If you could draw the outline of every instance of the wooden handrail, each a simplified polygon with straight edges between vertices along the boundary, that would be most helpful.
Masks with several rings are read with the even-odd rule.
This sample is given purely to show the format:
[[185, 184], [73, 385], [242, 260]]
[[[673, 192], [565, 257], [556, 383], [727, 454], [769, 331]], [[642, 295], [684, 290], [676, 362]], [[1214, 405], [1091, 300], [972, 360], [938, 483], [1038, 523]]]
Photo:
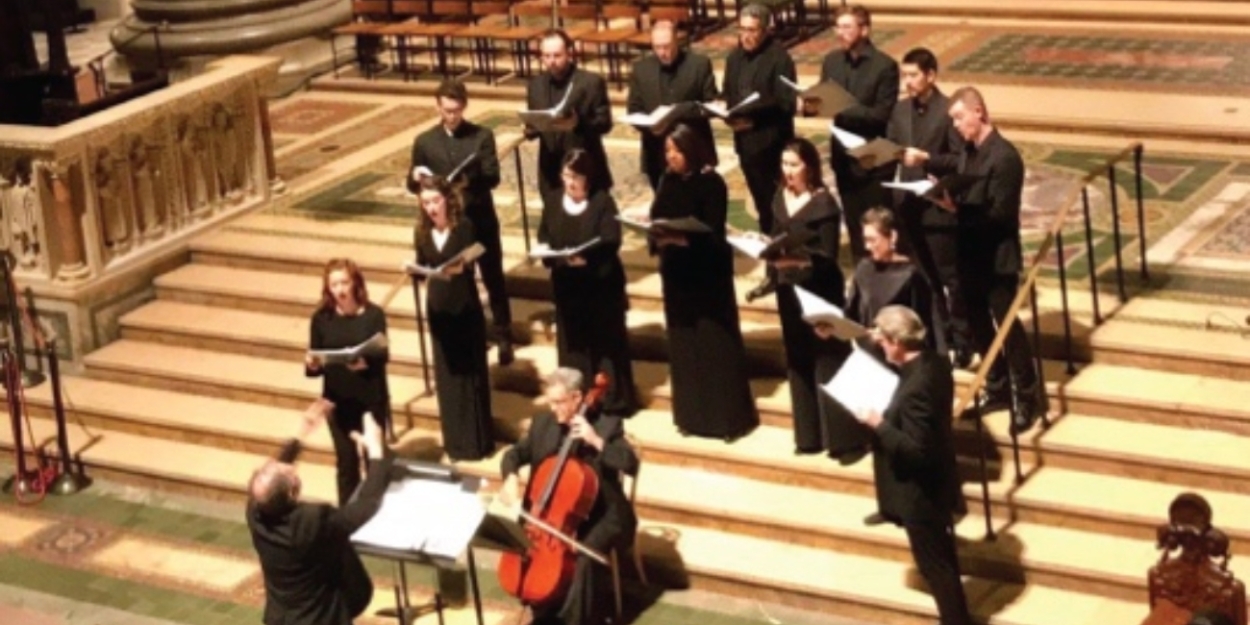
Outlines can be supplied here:
[[[1133, 142], [1095, 168], [1090, 168], [1064, 200], [1063, 207], [1056, 216], [1039, 248], [1023, 282], [1018, 289], [1012, 304], [1004, 318], [1010, 320], [1017, 318], [1020, 310], [1027, 301], [1039, 275], [1044, 261], [1066, 221], [1067, 215], [1080, 199], [1082, 190], [1109, 168], [1130, 156], [1142, 147], [1141, 142]], [[1004, 323], [999, 329], [994, 339], [979, 365], [972, 383], [960, 394], [953, 414], [957, 416], [963, 413], [983, 386], [991, 368], [1000, 354], [1008, 333], [1012, 327], [1012, 323]]]

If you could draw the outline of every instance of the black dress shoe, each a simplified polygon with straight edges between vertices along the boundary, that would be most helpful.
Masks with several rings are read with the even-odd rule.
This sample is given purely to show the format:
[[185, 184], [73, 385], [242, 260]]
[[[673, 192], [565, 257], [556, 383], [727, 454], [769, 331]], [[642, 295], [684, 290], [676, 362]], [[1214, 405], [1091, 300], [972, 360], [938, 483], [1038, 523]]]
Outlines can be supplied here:
[[874, 526], [886, 523], [885, 517], [878, 511], [874, 511], [874, 512], [864, 517], [863, 524], [867, 526]]
[[512, 343], [509, 337], [500, 337], [498, 344], [498, 361], [501, 366], [507, 366], [511, 364], [515, 361], [515, 355]]
[[823, 450], [818, 448], [812, 449], [807, 449], [796, 447], [793, 454], [797, 456], [810, 455], [820, 454]]
[[774, 277], [768, 275], [764, 280], [746, 294], [746, 300], [748, 303], [776, 292], [777, 288], [777, 283]]
[[960, 369], [968, 369], [974, 361], [975, 355], [972, 351], [962, 348], [958, 348], [953, 351], [952, 358], [952, 363], [955, 368]]
[[1012, 434], [1017, 436], [1026, 432], [1034, 426], [1040, 414], [1039, 406], [1033, 401], [1019, 400], [1012, 416], [1012, 420], [1010, 429]]
[[845, 466], [850, 466], [856, 464], [868, 455], [870, 449], [866, 448], [862, 448], [841, 453], [834, 456], [840, 465]]
[[1002, 395], [988, 395], [982, 399], [980, 406], [980, 413], [984, 415], [995, 412], [1010, 410], [1012, 407], [1012, 401], [1010, 396]]

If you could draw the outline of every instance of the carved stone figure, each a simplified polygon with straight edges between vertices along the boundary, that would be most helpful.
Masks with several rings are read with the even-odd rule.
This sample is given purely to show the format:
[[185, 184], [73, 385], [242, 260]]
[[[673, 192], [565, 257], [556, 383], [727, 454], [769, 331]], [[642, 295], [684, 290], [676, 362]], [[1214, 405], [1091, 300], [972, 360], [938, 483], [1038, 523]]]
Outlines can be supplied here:
[[132, 231], [127, 208], [126, 180], [122, 180], [117, 174], [118, 160], [113, 157], [106, 147], [97, 153], [94, 160], [93, 169], [97, 200], [98, 214], [105, 247], [115, 255], [126, 251], [132, 243], [130, 235]]
[[129, 143], [129, 166], [131, 193], [137, 235], [144, 240], [159, 236], [162, 226], [158, 213], [155, 183], [153, 179], [153, 168], [149, 159], [149, 149], [142, 137], [133, 137]]

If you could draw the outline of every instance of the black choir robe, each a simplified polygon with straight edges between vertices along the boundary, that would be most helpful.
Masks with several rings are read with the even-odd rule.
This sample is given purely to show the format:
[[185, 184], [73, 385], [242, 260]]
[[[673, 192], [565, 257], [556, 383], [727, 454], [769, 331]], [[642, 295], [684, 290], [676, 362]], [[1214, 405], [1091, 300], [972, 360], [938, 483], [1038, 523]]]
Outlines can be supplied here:
[[549, 109], [560, 103], [568, 89], [572, 89], [565, 109], [574, 111], [578, 117], [577, 126], [571, 131], [539, 132], [528, 125], [524, 130], [527, 138], [539, 137], [538, 171], [540, 192], [544, 197], [562, 186], [561, 179], [562, 162], [566, 154], [576, 148], [584, 149], [593, 156], [600, 171], [591, 177], [605, 188], [612, 188], [612, 178], [602, 137], [610, 131], [613, 124], [605, 80], [599, 75], [582, 70], [574, 65], [563, 79], [558, 79], [546, 72], [533, 77], [527, 85], [527, 109], [532, 110]]
[[[880, 264], [866, 257], [856, 267], [851, 284], [849, 301], [845, 311], [847, 318], [869, 327], [873, 325], [877, 313], [886, 306], [901, 305], [910, 309], [918, 315], [926, 327], [926, 343], [931, 349], [935, 344], [936, 339], [931, 311], [931, 286], [915, 265], [907, 259], [900, 259], [894, 262]], [[885, 357], [879, 345], [869, 339], [862, 338], [859, 345], [885, 363]]]
[[[821, 80], [839, 84], [855, 97], [859, 103], [836, 115], [833, 122], [839, 127], [869, 140], [885, 136], [891, 113], [898, 99], [900, 81], [898, 64], [889, 56], [874, 47], [869, 40], [861, 43], [860, 54], [853, 58], [846, 51], [836, 50], [827, 54], [822, 64]], [[888, 179], [893, 173], [893, 166], [886, 165], [870, 170], [864, 169], [857, 160], [847, 154], [846, 148], [834, 137], [831, 141], [831, 162], [843, 208], [853, 257], [857, 260], [866, 255], [862, 238], [861, 217], [868, 209], [885, 204], [890, 197], [880, 183]]]
[[771, 208], [774, 216], [773, 236], [806, 237], [815, 234], [802, 250], [812, 259], [809, 267], [780, 270], [770, 267], [778, 282], [777, 297], [783, 337], [794, 420], [795, 447], [798, 453], [816, 453], [826, 450], [835, 457], [863, 449], [867, 444], [866, 434], [850, 414], [818, 388], [834, 376], [850, 352], [848, 344], [841, 341], [820, 339], [810, 324], [804, 321], [794, 286], [798, 286], [840, 307], [845, 304], [844, 278], [838, 263], [840, 240], [840, 209], [828, 190], [822, 188], [813, 193], [807, 203], [792, 215], [785, 206], [785, 189], [778, 191]]
[[[591, 410], [587, 416], [595, 431], [604, 441], [603, 451], [596, 451], [588, 445], [579, 444], [579, 455], [599, 477], [599, 493], [590, 513], [577, 532], [578, 538], [584, 545], [605, 555], [613, 548], [624, 549], [632, 545], [637, 526], [636, 514], [622, 486], [621, 475], [636, 475], [639, 467], [638, 457], [626, 439], [620, 418], [598, 414], [598, 410]], [[610, 572], [585, 556], [578, 555], [575, 566], [572, 585], [565, 600], [536, 613], [534, 623], [548, 623], [547, 619], [554, 617], [565, 625], [602, 625], [611, 613]], [[557, 455], [568, 434], [568, 428], [557, 421], [553, 413], [546, 411], [535, 416], [527, 434], [506, 452], [501, 461], [501, 475], [506, 478], [524, 466], [538, 467], [545, 460]], [[528, 497], [525, 502], [526, 510], [531, 506]]]
[[556, 193], [546, 199], [537, 239], [556, 250], [576, 247], [598, 237], [601, 242], [579, 254], [587, 265], [575, 268], [563, 260], [544, 259], [544, 264], [550, 268], [556, 309], [557, 346], [560, 366], [578, 369], [589, 382], [597, 372], [609, 375], [610, 385], [603, 404], [604, 413], [616, 416], [631, 416], [637, 408], [626, 321], [628, 306], [625, 271], [619, 255], [622, 236], [616, 203], [607, 191], [598, 191], [589, 198], [584, 212], [574, 216], [565, 209], [565, 194]]
[[666, 322], [674, 419], [677, 426], [684, 433], [708, 437], [732, 439], [747, 434], [758, 425], [759, 420], [750, 388], [735, 292], [732, 251], [725, 238], [727, 211], [727, 187], [718, 172], [709, 171], [687, 175], [668, 172], [663, 177], [651, 210], [651, 218], [694, 217], [713, 229], [711, 234], [688, 235], [688, 245], [658, 248]]
[[[648, 113], [663, 105], [680, 104], [683, 108], [675, 122], [683, 123], [704, 134], [709, 141], [713, 140], [711, 125], [696, 103], [713, 101], [719, 96], [710, 60], [705, 55], [683, 50], [670, 66], [663, 66], [655, 55], [648, 55], [634, 64], [630, 82], [626, 113]], [[649, 129], [641, 129], [640, 167], [654, 188], [666, 168], [664, 149], [666, 132], [656, 133]]]
[[[490, 455], [494, 449], [489, 372], [483, 311], [474, 277], [473, 264], [468, 264], [463, 272], [448, 279], [433, 278], [426, 281], [426, 310], [433, 351], [436, 390], [445, 452], [454, 460], [476, 460]], [[444, 247], [438, 248], [431, 232], [418, 229], [414, 237], [418, 265], [439, 266], [475, 242], [473, 226], [468, 220], [462, 220], [454, 225]]]

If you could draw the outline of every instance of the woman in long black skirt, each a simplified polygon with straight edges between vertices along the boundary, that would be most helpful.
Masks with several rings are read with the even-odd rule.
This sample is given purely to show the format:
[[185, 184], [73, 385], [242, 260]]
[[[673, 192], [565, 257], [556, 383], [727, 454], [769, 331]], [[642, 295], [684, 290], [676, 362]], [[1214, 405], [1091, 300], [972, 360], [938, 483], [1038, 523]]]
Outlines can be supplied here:
[[[389, 357], [387, 349], [345, 364], [327, 364], [311, 353], [305, 357], [305, 374], [311, 377], [321, 376], [323, 380], [322, 397], [335, 404], [334, 412], [328, 424], [335, 450], [339, 505], [345, 504], [361, 481], [361, 461], [356, 444], [350, 438], [351, 432], [362, 432], [364, 413], [370, 413], [380, 426], [387, 429], [390, 414], [386, 367]], [[369, 302], [364, 278], [356, 264], [348, 259], [337, 258], [329, 260], [324, 269], [321, 301], [310, 322], [309, 350], [325, 350], [354, 347], [387, 330], [385, 315], [379, 307]]]
[[725, 180], [715, 171], [716, 159], [713, 147], [703, 136], [680, 123], [666, 140], [667, 171], [661, 178], [650, 214], [651, 219], [693, 217], [712, 229], [710, 233], [651, 237], [652, 252], [659, 254], [667, 333], [674, 420], [681, 433], [731, 441], [752, 431], [760, 422], [750, 388], [735, 292], [732, 251], [725, 238], [728, 195]]
[[[472, 263], [458, 262], [443, 270], [443, 274], [427, 280], [426, 309], [434, 356], [436, 390], [445, 451], [452, 460], [476, 460], [489, 456], [494, 450], [484, 313], [476, 285]], [[414, 238], [418, 264], [427, 267], [441, 266], [477, 242], [471, 222], [464, 218], [459, 196], [442, 177], [426, 177], [421, 180], [419, 194], [422, 210]]]
[[807, 240], [797, 253], [770, 263], [769, 274], [777, 285], [777, 298], [784, 340], [793, 416], [796, 454], [811, 454], [824, 451], [845, 464], [862, 458], [867, 449], [868, 433], [850, 413], [818, 388], [834, 376], [851, 351], [846, 342], [820, 340], [811, 325], [804, 321], [795, 287], [800, 287], [840, 307], [845, 305], [844, 278], [838, 263], [841, 210], [822, 180], [820, 158], [816, 146], [804, 139], [794, 139], [784, 147], [780, 167], [783, 183], [773, 201], [773, 237], [785, 235], [794, 240]]
[[583, 251], [564, 258], [543, 260], [551, 272], [556, 312], [557, 343], [559, 366], [578, 369], [589, 383], [599, 371], [609, 375], [610, 384], [602, 408], [604, 414], [623, 417], [631, 416], [637, 409], [626, 322], [628, 303], [625, 272], [619, 256], [621, 230], [616, 203], [605, 187], [604, 181], [595, 178], [601, 170], [588, 152], [576, 148], [565, 157], [562, 172], [562, 190], [546, 198], [538, 235], [539, 242], [553, 250], [568, 250], [599, 240]]

